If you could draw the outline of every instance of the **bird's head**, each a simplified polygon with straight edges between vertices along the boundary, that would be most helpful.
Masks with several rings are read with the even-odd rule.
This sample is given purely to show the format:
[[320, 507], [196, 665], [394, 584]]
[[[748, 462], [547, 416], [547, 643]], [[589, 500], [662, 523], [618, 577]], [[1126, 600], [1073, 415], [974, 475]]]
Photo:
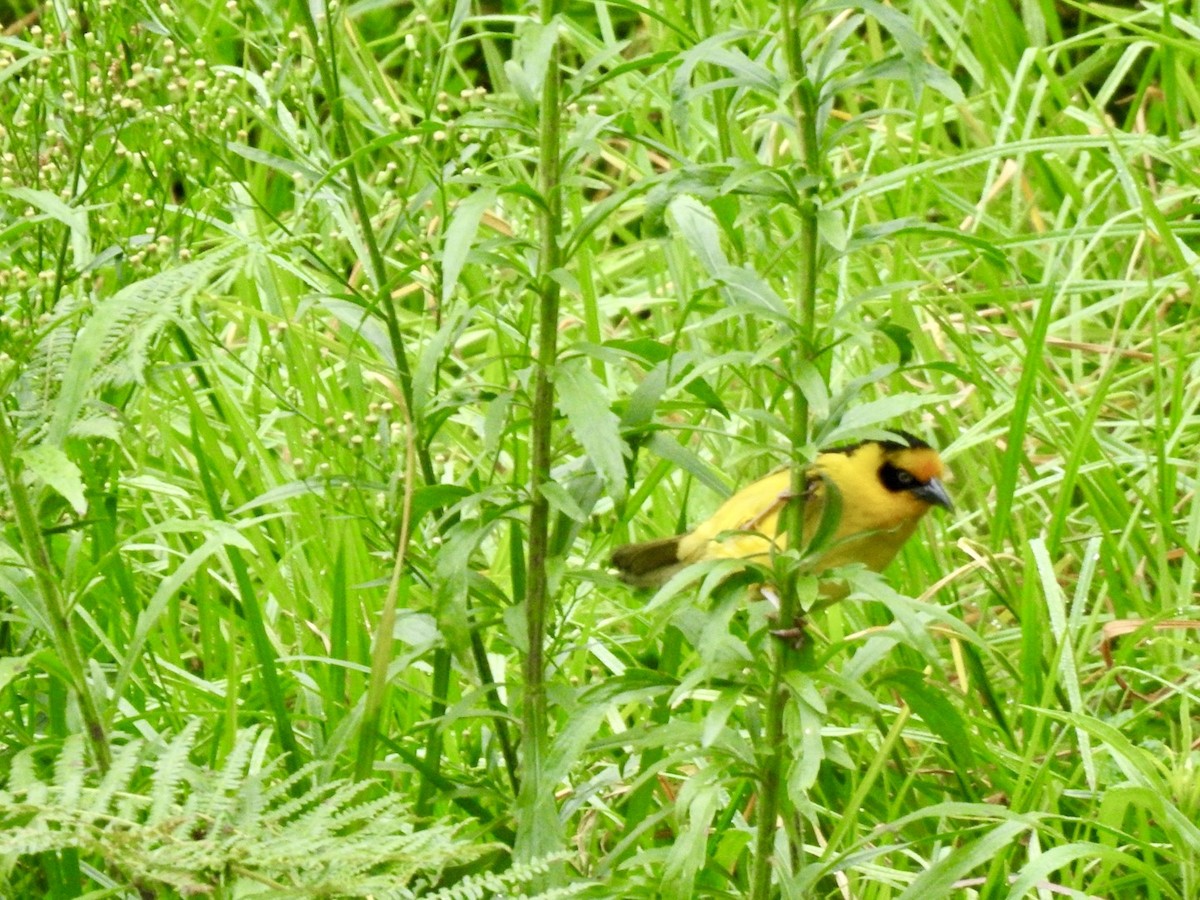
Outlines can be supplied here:
[[921, 513], [931, 506], [940, 506], [953, 512], [953, 504], [942, 481], [944, 469], [940, 455], [925, 442], [906, 432], [898, 432], [904, 442], [888, 441], [877, 442], [878, 451], [877, 476], [884, 488], [898, 499], [912, 501], [922, 505]]
[[877, 521], [880, 527], [892, 527], [919, 519], [934, 505], [953, 510], [953, 504], [942, 481], [944, 469], [939, 453], [919, 438], [903, 432], [895, 432], [903, 440], [869, 441], [821, 454], [816, 465], [834, 480], [843, 496], [843, 516], [853, 514], [862, 517], [863, 521]]

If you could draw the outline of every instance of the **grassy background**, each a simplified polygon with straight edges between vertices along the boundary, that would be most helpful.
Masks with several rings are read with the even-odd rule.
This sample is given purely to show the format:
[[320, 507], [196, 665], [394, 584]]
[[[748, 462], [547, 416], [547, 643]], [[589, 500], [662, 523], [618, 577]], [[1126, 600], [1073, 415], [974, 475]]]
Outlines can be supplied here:
[[[353, 4], [309, 20], [304, 6], [88, 3], [5, 10], [0, 52], [0, 463], [0, 808], [5, 892], [13, 896], [362, 895], [534, 891], [604, 897], [748, 897], [763, 857], [754, 840], [765, 789], [783, 814], [768, 869], [782, 897], [1196, 896], [1200, 891], [1200, 740], [1197, 614], [1200, 315], [1195, 310], [1199, 42], [1192, 7], [923, 2], [910, 9], [818, 3], [782, 19], [776, 3], [569, 4], [556, 19], [520, 4]], [[710, 513], [729, 489], [828, 443], [871, 436], [891, 424], [942, 447], [958, 512], [931, 518], [883, 580], [858, 578], [856, 597], [812, 618], [812, 642], [787, 671], [782, 784], [768, 779], [772, 626], [743, 578], [700, 572], [652, 597], [628, 590], [605, 571], [614, 544], [674, 532]], [[546, 310], [557, 324], [553, 359], [536, 353]], [[544, 660], [529, 657], [531, 613], [546, 624]], [[545, 540], [530, 523], [531, 495], [545, 500]], [[536, 384], [553, 377], [553, 406], [537, 403]], [[549, 469], [539, 474], [537, 436], [549, 439]], [[801, 429], [790, 419], [798, 395], [811, 413]], [[816, 316], [802, 319], [812, 270]]]

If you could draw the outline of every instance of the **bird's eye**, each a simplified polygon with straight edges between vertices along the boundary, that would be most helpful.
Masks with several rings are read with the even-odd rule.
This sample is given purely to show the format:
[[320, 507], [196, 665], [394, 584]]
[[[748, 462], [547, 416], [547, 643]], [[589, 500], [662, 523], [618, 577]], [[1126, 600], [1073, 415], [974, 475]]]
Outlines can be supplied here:
[[889, 461], [884, 463], [879, 471], [879, 479], [883, 486], [888, 490], [895, 493], [914, 490], [924, 483], [917, 476], [910, 472], [897, 466]]

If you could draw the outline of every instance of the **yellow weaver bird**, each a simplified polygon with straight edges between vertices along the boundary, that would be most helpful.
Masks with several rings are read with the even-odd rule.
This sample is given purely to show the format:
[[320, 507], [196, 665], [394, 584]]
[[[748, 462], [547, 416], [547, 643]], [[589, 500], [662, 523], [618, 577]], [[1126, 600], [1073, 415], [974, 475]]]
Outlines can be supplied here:
[[[926, 443], [906, 432], [896, 432], [904, 441], [866, 441], [849, 447], [821, 451], [807, 472], [804, 514], [805, 541], [811, 540], [820, 522], [826, 495], [825, 479], [834, 485], [840, 497], [841, 508], [837, 528], [810, 570], [816, 572], [857, 562], [876, 572], [884, 569], [915, 530], [921, 518], [932, 506], [954, 509], [942, 481], [943, 467], [939, 454]], [[681, 568], [701, 560], [729, 558], [768, 562], [772, 551], [786, 548], [787, 534], [779, 530], [780, 515], [790, 498], [790, 471], [785, 467], [736, 492], [706, 521], [687, 534], [618, 547], [611, 560], [625, 582], [641, 587], [659, 587]]]

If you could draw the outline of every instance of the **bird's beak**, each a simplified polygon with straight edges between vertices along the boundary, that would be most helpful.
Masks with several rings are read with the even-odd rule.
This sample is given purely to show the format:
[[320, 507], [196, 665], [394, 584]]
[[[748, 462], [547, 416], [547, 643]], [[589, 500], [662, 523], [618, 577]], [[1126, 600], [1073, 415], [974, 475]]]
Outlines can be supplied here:
[[952, 513], [954, 509], [953, 502], [940, 480], [932, 477], [928, 482], [912, 490], [913, 495], [931, 505], [941, 506]]

